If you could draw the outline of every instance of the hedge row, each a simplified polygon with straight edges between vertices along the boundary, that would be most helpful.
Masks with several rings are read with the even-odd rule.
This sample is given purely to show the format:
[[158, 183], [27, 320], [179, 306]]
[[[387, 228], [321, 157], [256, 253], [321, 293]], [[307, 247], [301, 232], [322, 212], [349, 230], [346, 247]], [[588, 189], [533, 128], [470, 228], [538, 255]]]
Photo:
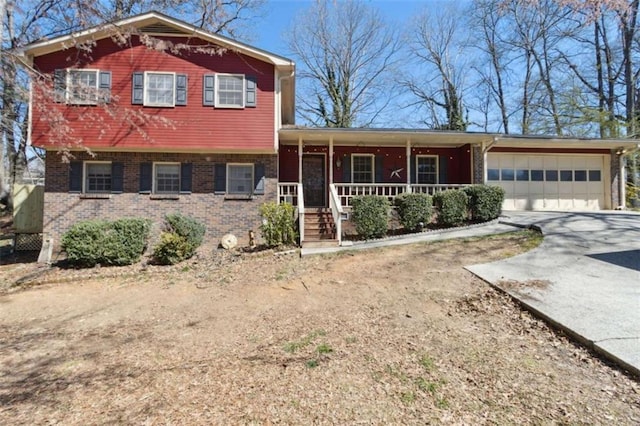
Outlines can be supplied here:
[[139, 260], [146, 247], [151, 224], [150, 220], [135, 218], [126, 218], [113, 221], [93, 220], [81, 222], [73, 226], [63, 236], [61, 240], [61, 248], [66, 251], [68, 262], [73, 265], [85, 267], [92, 267], [99, 264], [119, 266], [132, 264]]
[[[435, 208], [437, 214], [436, 218], [438, 224], [445, 227], [458, 226], [469, 221], [482, 222], [493, 220], [499, 216], [505, 193], [501, 187], [482, 185], [475, 185], [459, 190], [449, 190], [438, 192], [432, 197], [425, 194], [408, 193], [399, 195], [394, 201], [402, 226], [408, 231], [413, 232], [431, 222]], [[371, 196], [353, 197], [352, 204], [352, 217], [358, 234], [364, 238], [380, 237], [386, 234], [388, 225], [389, 205], [386, 197]]]

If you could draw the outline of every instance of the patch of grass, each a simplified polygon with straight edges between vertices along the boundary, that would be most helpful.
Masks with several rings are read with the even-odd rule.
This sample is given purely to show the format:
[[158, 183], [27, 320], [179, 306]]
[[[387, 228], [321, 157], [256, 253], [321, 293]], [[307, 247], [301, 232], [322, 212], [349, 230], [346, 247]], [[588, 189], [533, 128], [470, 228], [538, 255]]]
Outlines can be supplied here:
[[286, 343], [283, 348], [285, 352], [294, 353], [308, 346], [313, 343], [316, 338], [326, 335], [326, 332], [323, 330], [318, 330], [309, 334], [299, 341], [295, 341]]
[[520, 244], [522, 248], [528, 251], [532, 250], [538, 247], [543, 241], [543, 237], [542, 233], [532, 229], [527, 230], [522, 232], [524, 236]]
[[400, 397], [401, 401], [405, 404], [409, 404], [414, 403], [416, 399], [416, 394], [412, 391], [406, 391], [408, 392], [403, 392]]
[[434, 362], [432, 358], [427, 354], [423, 354], [420, 358], [419, 360], [419, 364], [427, 371], [429, 371], [433, 370], [434, 366]]
[[345, 342], [348, 344], [355, 344], [357, 342], [357, 338], [352, 336], [350, 336], [345, 338]]
[[318, 360], [314, 359], [310, 359], [312, 360], [308, 360], [305, 364], [307, 368], [316, 368], [319, 364]]
[[328, 344], [324, 343], [321, 344], [316, 347], [316, 352], [317, 350], [318, 354], [326, 354], [331, 353], [333, 352], [333, 348], [331, 348]]

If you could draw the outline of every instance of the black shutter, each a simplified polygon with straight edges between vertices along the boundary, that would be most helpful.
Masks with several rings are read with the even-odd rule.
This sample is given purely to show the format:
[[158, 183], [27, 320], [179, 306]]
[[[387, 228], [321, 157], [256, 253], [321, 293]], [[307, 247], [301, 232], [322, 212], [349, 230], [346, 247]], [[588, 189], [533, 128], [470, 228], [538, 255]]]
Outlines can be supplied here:
[[254, 165], [254, 189], [253, 193], [257, 195], [264, 195], [265, 191], [265, 180], [266, 182], [265, 173], [265, 164], [258, 163]]
[[139, 193], [150, 193], [152, 189], [152, 181], [153, 167], [152, 163], [141, 163], [140, 166]]
[[66, 77], [67, 73], [66, 69], [56, 69], [54, 72], [54, 102], [64, 102], [66, 97]]
[[183, 106], [187, 105], [187, 86], [188, 80], [186, 74], [176, 74], [176, 94], [175, 105], [179, 106]]
[[79, 193], [82, 192], [83, 168], [83, 163], [80, 161], [71, 161], [69, 167], [69, 192]]
[[410, 156], [410, 181], [413, 185], [417, 183], [417, 173], [416, 175], [417, 157], [415, 156]]
[[226, 193], [226, 164], [224, 163], [214, 164], [214, 193]]
[[192, 189], [192, 163], [182, 163], [180, 173], [180, 193], [191, 193]]
[[203, 106], [215, 106], [215, 74], [207, 74], [203, 76]]
[[345, 183], [350, 183], [351, 181], [351, 156], [347, 154], [346, 153], [343, 157], [343, 162], [342, 160], [343, 167], [343, 171], [342, 182]]
[[442, 155], [438, 157], [439, 165], [439, 170], [438, 183], [440, 184], [444, 184], [448, 183], [448, 173], [447, 169], [448, 163], [448, 158], [446, 155]]
[[111, 71], [99, 71], [99, 84], [98, 86], [100, 90], [100, 95], [99, 100], [105, 103], [110, 103], [111, 81]]
[[124, 164], [121, 162], [113, 162], [111, 166], [111, 193], [122, 193], [123, 191]]
[[144, 105], [144, 72], [134, 72], [132, 76], [132, 99], [131, 103], [137, 105]]
[[379, 183], [385, 181], [384, 174], [384, 170], [383, 166], [384, 156], [380, 155], [376, 155], [378, 156], [375, 156], [375, 182]]
[[257, 81], [256, 77], [252, 76], [246, 76], [246, 92], [245, 107], [253, 108], [257, 106]]

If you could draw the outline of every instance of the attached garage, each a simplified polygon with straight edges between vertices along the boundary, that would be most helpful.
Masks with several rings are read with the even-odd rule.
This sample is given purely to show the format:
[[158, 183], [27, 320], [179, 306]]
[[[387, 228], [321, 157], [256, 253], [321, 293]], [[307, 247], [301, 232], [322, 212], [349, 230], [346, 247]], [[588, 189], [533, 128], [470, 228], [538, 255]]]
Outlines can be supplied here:
[[503, 210], [598, 210], [611, 208], [610, 179], [610, 154], [586, 154], [514, 153], [494, 153], [490, 152], [487, 157], [487, 183], [502, 187], [506, 192]]

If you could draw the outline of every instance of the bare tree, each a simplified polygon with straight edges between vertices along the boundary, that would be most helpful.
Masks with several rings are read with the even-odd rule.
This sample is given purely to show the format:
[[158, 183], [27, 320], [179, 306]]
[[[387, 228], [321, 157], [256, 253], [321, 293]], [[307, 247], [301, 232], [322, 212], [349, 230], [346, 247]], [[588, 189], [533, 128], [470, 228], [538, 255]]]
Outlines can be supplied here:
[[485, 58], [480, 65], [474, 67], [477, 73], [481, 76], [480, 84], [486, 87], [487, 97], [487, 108], [489, 99], [493, 100], [499, 111], [500, 125], [502, 132], [510, 134], [509, 123], [510, 114], [507, 97], [506, 76], [508, 72], [508, 66], [511, 60], [509, 56], [509, 46], [503, 38], [503, 33], [507, 28], [506, 19], [501, 9], [499, 0], [475, 0], [471, 11], [472, 27], [477, 35], [474, 45], [480, 50]]
[[319, 0], [296, 21], [288, 35], [288, 43], [294, 57], [299, 60], [298, 74], [301, 87], [298, 91], [299, 111], [308, 122], [321, 126], [346, 128], [354, 126], [370, 126], [387, 106], [393, 95], [388, 77], [398, 57], [399, 41], [395, 31], [386, 24], [376, 9], [356, 0], [349, 0], [334, 3], [324, 0]]
[[[154, 9], [163, 10], [195, 25], [210, 31], [240, 38], [247, 28], [243, 25], [260, 14], [265, 0], [111, 0], [103, 1], [79, 0], [0, 0], [0, 23], [2, 27], [0, 45], [2, 78], [0, 82], [0, 110], [2, 114], [0, 125], [0, 142], [3, 154], [1, 164], [4, 172], [0, 174], [0, 197], [6, 198], [6, 192], [13, 182], [21, 178], [29, 160], [39, 154], [38, 150], [27, 146], [28, 86], [32, 84], [39, 96], [54, 96], [51, 87], [51, 77], [39, 74], [38, 70], [26, 68], [20, 61], [19, 53], [22, 47], [43, 37], [49, 37], [72, 32], [89, 26], [107, 24], [111, 21]], [[143, 116], [131, 108], [113, 102], [101, 107], [109, 109], [109, 114], [133, 123], [149, 123], [152, 118]], [[82, 147], [82, 141], [75, 140], [70, 133], [62, 115], [56, 117], [50, 115], [51, 127], [55, 129], [62, 150], [67, 150], [72, 143]], [[91, 52], [91, 44], [82, 46], [83, 52]], [[132, 34], [113, 34], [124, 40]], [[151, 45], [154, 41], [147, 36], [147, 42]], [[8, 182], [2, 182], [3, 177], [7, 178]], [[36, 107], [41, 103], [33, 102]]]
[[418, 100], [415, 105], [427, 110], [429, 115], [424, 121], [429, 126], [436, 129], [465, 131], [468, 124], [465, 107], [463, 103], [463, 93], [465, 89], [465, 71], [468, 67], [464, 48], [468, 45], [468, 41], [460, 30], [459, 25], [462, 20], [460, 14], [454, 8], [444, 8], [431, 13], [427, 11], [417, 17], [413, 24], [409, 43], [412, 56], [416, 59], [417, 66], [419, 70], [416, 75], [403, 83]]

